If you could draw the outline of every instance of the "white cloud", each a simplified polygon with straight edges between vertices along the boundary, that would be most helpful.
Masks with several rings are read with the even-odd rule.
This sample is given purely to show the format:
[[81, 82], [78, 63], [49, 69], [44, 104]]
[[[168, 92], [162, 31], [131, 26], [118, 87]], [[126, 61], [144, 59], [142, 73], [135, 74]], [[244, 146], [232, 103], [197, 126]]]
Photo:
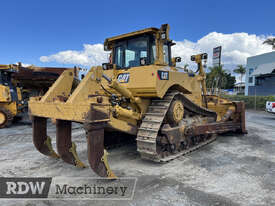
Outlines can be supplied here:
[[72, 64], [85, 66], [89, 66], [100, 65], [104, 62], [107, 62], [108, 56], [108, 52], [105, 52], [102, 44], [94, 44], [92, 45], [88, 44], [84, 44], [83, 47], [84, 47], [82, 51], [70, 50], [63, 51], [47, 56], [41, 56], [40, 59], [41, 62], [56, 62], [64, 64]]
[[[178, 56], [182, 57], [182, 64], [186, 63], [190, 65], [194, 65], [190, 60], [190, 56], [194, 54], [205, 52], [209, 54], [208, 65], [210, 66], [212, 62], [212, 53], [213, 47], [222, 45], [222, 64], [229, 65], [246, 64], [246, 58], [250, 56], [256, 55], [272, 51], [271, 46], [261, 44], [268, 36], [258, 36], [254, 34], [240, 33], [224, 34], [222, 33], [212, 32], [207, 35], [203, 37], [196, 42], [194, 42], [187, 40], [180, 41], [176, 41], [176, 45], [172, 47], [173, 56]], [[72, 64], [85, 66], [89, 66], [100, 65], [104, 62], [108, 61], [108, 53], [103, 50], [103, 44], [83, 44], [83, 50], [79, 51], [73, 50], [61, 51], [55, 54], [40, 57], [40, 61], [45, 62], [56, 62], [64, 64]]]
[[222, 64], [227, 65], [231, 65], [244, 64], [245, 66], [247, 57], [248, 57], [268, 52], [272, 51], [271, 46], [261, 44], [268, 37], [264, 36], [257, 36], [253, 34], [241, 33], [224, 34], [222, 33], [212, 32], [207, 35], [197, 41], [198, 42], [193, 42], [186, 40], [179, 42], [175, 45], [173, 49], [174, 55], [182, 57], [184, 63], [192, 64], [190, 60], [190, 54], [196, 54], [201, 52], [205, 52], [209, 54], [208, 61], [208, 65], [211, 65], [212, 59], [213, 48], [218, 46], [222, 46]]

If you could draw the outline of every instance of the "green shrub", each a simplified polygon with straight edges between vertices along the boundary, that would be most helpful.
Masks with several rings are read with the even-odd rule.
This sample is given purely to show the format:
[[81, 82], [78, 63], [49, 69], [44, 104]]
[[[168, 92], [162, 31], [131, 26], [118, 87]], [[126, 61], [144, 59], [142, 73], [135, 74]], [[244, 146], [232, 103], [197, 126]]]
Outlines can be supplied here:
[[[275, 96], [253, 96], [235, 95], [223, 95], [223, 97], [229, 99], [233, 101], [244, 101], [245, 103], [246, 109], [255, 109], [255, 108], [258, 110], [265, 110], [266, 101], [275, 101]], [[255, 106], [255, 101], [256, 103], [256, 107]]]

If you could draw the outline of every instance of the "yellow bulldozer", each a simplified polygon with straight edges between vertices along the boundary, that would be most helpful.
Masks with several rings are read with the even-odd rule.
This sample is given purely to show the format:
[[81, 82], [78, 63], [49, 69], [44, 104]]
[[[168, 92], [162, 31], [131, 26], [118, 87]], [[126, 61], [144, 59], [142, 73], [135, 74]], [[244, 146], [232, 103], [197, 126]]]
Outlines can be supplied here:
[[[7, 127], [11, 124], [14, 118], [19, 119], [20, 115], [27, 112], [26, 111], [28, 108], [27, 102], [31, 96], [38, 96], [46, 93], [48, 89], [58, 78], [61, 73], [69, 68], [45, 67], [40, 67], [32, 66], [24, 67], [21, 63], [17, 63], [19, 64], [0, 65], [0, 129]], [[77, 75], [79, 68], [71, 68], [69, 69], [74, 71], [76, 76]]]
[[[83, 123], [86, 131], [88, 156], [89, 163], [93, 171], [101, 177], [116, 178], [115, 174], [111, 170], [107, 160], [107, 152], [103, 144], [110, 138], [117, 138], [111, 134], [117, 131], [136, 136], [137, 149], [142, 159], [158, 162], [166, 162], [197, 149], [215, 140], [217, 134], [231, 131], [241, 133], [246, 133], [245, 122], [245, 110], [243, 102], [233, 102], [215, 95], [207, 95], [203, 62], [207, 60], [206, 53], [191, 56], [191, 60], [197, 63], [198, 67], [196, 72], [187, 71], [175, 65], [182, 60], [178, 57], [172, 58], [171, 47], [176, 44], [169, 38], [169, 25], [165, 24], [159, 28], [149, 28], [105, 39], [104, 50], [110, 52], [109, 62], [96, 67], [92, 67], [85, 77], [77, 86], [73, 88], [75, 75], [70, 71], [65, 71], [51, 87], [44, 96], [31, 98], [29, 105], [29, 112], [32, 117], [33, 131], [33, 141], [36, 148], [42, 154], [61, 159], [78, 167], [86, 167], [78, 157], [75, 144], [71, 139], [71, 122]], [[52, 148], [51, 139], [47, 134], [47, 118], [56, 120], [56, 140], [57, 152]]]

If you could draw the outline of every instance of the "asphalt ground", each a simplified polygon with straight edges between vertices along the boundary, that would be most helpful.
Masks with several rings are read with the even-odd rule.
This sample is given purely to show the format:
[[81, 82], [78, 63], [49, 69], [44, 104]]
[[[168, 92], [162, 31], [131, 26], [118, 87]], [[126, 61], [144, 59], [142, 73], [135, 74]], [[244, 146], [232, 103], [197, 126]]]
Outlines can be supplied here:
[[[127, 145], [109, 150], [109, 163], [115, 174], [120, 177], [137, 177], [137, 183], [133, 200], [117, 200], [113, 201], [107, 200], [100, 201], [74, 200], [0, 200], [0, 205], [48, 206], [57, 205], [134, 205], [189, 205], [200, 206], [239, 205], [255, 206], [260, 205], [275, 205], [275, 115], [257, 111], [246, 111], [247, 135], [226, 134], [218, 136], [217, 140], [196, 151], [165, 164], [159, 164], [141, 160], [134, 145]], [[0, 177], [97, 177], [90, 168], [81, 169], [65, 163], [60, 160], [46, 157], [36, 151], [32, 143], [32, 130], [30, 121], [21, 121], [9, 128], [0, 130]], [[78, 153], [81, 160], [88, 165], [86, 150], [86, 139], [81, 125], [73, 124], [73, 140], [76, 144]], [[50, 124], [48, 131], [53, 140], [53, 145], [55, 148], [55, 126]]]

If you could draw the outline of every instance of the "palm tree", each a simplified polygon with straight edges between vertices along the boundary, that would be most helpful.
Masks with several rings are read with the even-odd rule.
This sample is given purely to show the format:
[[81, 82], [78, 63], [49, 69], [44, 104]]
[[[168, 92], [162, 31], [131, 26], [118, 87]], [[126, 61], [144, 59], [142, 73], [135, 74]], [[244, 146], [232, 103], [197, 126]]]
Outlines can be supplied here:
[[262, 43], [264, 44], [271, 45], [273, 50], [275, 50], [275, 38], [271, 38], [273, 37], [267, 39]]
[[238, 65], [236, 69], [233, 70], [234, 72], [241, 75], [241, 81], [242, 83], [243, 76], [246, 72], [246, 68], [242, 65]]
[[208, 88], [211, 88], [211, 92], [214, 93], [218, 89], [220, 92], [220, 89], [225, 87], [227, 81], [226, 74], [227, 74], [225, 70], [224, 71], [222, 64], [221, 66], [215, 67], [209, 67], [210, 72], [208, 74], [207, 72], [206, 83]]

